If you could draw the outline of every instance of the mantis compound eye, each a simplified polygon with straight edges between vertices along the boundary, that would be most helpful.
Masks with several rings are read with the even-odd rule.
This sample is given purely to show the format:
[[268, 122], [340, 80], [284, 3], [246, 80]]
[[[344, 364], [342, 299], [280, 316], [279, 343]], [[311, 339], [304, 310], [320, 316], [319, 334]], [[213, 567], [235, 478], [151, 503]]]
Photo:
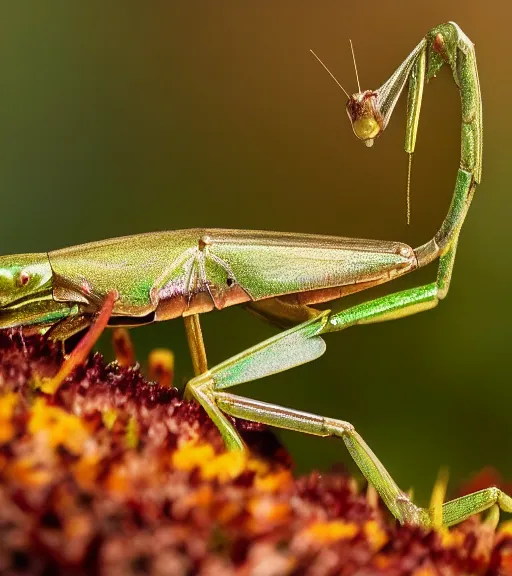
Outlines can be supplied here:
[[20, 287], [23, 287], [27, 285], [30, 281], [31, 277], [29, 272], [25, 271], [21, 271], [18, 278], [18, 283]]
[[25, 301], [31, 298], [39, 298], [42, 294], [51, 290], [52, 282], [52, 270], [46, 254], [26, 254], [7, 256], [0, 256], [0, 307], [5, 307], [16, 303], [21, 300]]

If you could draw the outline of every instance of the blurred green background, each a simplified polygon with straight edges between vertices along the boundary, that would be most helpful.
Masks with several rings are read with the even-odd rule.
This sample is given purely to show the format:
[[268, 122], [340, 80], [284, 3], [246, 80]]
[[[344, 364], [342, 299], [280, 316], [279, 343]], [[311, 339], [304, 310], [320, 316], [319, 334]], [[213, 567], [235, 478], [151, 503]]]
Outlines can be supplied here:
[[[426, 88], [412, 179], [412, 226], [405, 226], [406, 155], [403, 151], [405, 104], [399, 103], [389, 128], [372, 149], [366, 149], [352, 134], [344, 109], [345, 97], [309, 53], [312, 47], [350, 92], [357, 90], [348, 40], [353, 39], [363, 88], [378, 88], [430, 28], [446, 20], [456, 20], [476, 45], [484, 102], [485, 146], [483, 178], [463, 232], [449, 298], [433, 311], [396, 322], [353, 329], [329, 336], [327, 354], [312, 364], [239, 388], [246, 395], [352, 421], [404, 489], [413, 486], [422, 501], [426, 500], [440, 465], [449, 464], [454, 485], [486, 465], [495, 465], [510, 481], [512, 469], [510, 358], [511, 203], [508, 170], [510, 163], [510, 49], [506, 43], [512, 9], [508, 3], [432, 0], [405, 11], [403, 2], [276, 1], [62, 2], [1, 2], [0, 7], [0, 181], [2, 216], [1, 253], [44, 251], [92, 240], [147, 231], [203, 226], [293, 231], [400, 240], [419, 246], [436, 232], [448, 208], [458, 164], [460, 112], [458, 94], [446, 70]], [[276, 332], [238, 308], [204, 316], [203, 326], [211, 365]], [[152, 346], [169, 346], [177, 353], [177, 384], [192, 373], [181, 321], [135, 329], [133, 336], [142, 362]], [[282, 433], [301, 471], [350, 462], [342, 443]], [[433, 265], [397, 283], [397, 289], [431, 280], [436, 274]], [[108, 336], [101, 346], [111, 355]]]

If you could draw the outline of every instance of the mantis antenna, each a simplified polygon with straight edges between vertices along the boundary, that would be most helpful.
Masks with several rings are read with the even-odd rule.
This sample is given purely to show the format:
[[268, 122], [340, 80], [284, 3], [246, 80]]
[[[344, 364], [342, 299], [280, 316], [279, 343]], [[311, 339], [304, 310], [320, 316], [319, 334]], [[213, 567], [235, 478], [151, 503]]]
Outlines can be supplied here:
[[410, 225], [410, 190], [411, 178], [412, 158], [413, 154], [409, 153], [408, 163], [407, 180], [406, 203], [406, 209], [407, 225]]
[[352, 40], [350, 39], [349, 39], [353, 60], [356, 77], [358, 88], [359, 93], [361, 93], [361, 89], [360, 84], [356, 62], [353, 46]]
[[323, 62], [316, 54], [311, 48], [310, 51], [317, 60], [323, 67], [331, 77], [341, 89], [345, 94], [349, 99], [351, 97], [350, 96], [346, 90], [343, 87], [332, 73]]
[[[409, 153], [408, 164], [407, 180], [406, 201], [406, 217], [407, 225], [410, 225], [410, 216], [411, 212], [410, 207], [410, 188], [411, 180], [412, 158], [412, 153]], [[353, 60], [356, 77], [358, 88], [359, 93], [361, 93], [361, 89], [358, 72], [355, 56], [352, 40], [349, 39]]]
[[[349, 99], [349, 101], [359, 101], [366, 93], [361, 92], [361, 88], [358, 71], [353, 44], [351, 39], [349, 39], [358, 89], [358, 93], [351, 97], [345, 89], [323, 62], [311, 48], [310, 51], [311, 53], [327, 72]], [[411, 208], [410, 201], [411, 174], [412, 166], [412, 153], [409, 153], [407, 177], [406, 198], [406, 217], [407, 225], [410, 225]], [[356, 135], [359, 138], [364, 140], [367, 146], [371, 146], [373, 143], [373, 137], [362, 137], [356, 130]], [[354, 118], [350, 118], [352, 123], [354, 129]]]

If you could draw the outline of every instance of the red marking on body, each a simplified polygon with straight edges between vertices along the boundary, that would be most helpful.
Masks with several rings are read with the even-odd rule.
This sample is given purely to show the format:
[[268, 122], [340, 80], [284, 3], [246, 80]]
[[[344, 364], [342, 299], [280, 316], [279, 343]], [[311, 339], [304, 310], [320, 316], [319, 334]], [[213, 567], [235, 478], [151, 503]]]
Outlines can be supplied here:
[[374, 117], [379, 121], [379, 115], [376, 111], [372, 99], [379, 95], [376, 91], [368, 90], [362, 93], [352, 96], [347, 103], [347, 110], [353, 122], [367, 115], [370, 115]]
[[442, 55], [446, 54], [445, 53], [445, 44], [443, 35], [439, 32], [434, 39], [432, 47], [434, 51]]
[[87, 280], [83, 279], [80, 285], [82, 292], [88, 295], [91, 293], [91, 289], [90, 285]]

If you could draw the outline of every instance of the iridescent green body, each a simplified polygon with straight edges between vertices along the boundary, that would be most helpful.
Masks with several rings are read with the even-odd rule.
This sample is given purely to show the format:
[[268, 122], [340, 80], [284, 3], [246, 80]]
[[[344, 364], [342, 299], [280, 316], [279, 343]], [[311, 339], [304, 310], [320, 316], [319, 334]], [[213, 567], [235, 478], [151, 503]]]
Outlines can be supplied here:
[[146, 234], [114, 239], [51, 252], [48, 256], [54, 273], [54, 295], [56, 299], [89, 302], [97, 300], [114, 288], [119, 294], [114, 310], [115, 315], [131, 317], [155, 314], [154, 320], [164, 320], [223, 308], [231, 305], [299, 292], [313, 292], [321, 289], [365, 282], [382, 282], [416, 267], [413, 250], [403, 244], [310, 235], [298, 235], [272, 232], [212, 229], [191, 229], [177, 231]]
[[[416, 258], [412, 249], [405, 244], [314, 235], [301, 235], [272, 232], [211, 229], [190, 229], [185, 230], [137, 235], [86, 244], [42, 254], [0, 257], [0, 268], [4, 271], [3, 278], [19, 285], [21, 276], [33, 278], [33, 262], [37, 260], [44, 287], [44, 302], [54, 299], [51, 314], [39, 299], [31, 301], [22, 293], [19, 306], [15, 300], [4, 306], [0, 314], [0, 326], [37, 325], [39, 312], [43, 327], [61, 322], [58, 333], [63, 339], [90, 322], [108, 292], [114, 289], [118, 294], [110, 324], [135, 325], [217, 310], [233, 305], [300, 293], [301, 303], [315, 303], [339, 297], [345, 288], [351, 291], [387, 281], [416, 268]], [[26, 259], [32, 267], [22, 265]], [[9, 277], [8, 270], [16, 272]]]
[[[228, 388], [299, 365], [319, 357], [326, 350], [323, 335], [353, 326], [398, 318], [433, 308], [448, 292], [460, 230], [481, 175], [482, 155], [482, 118], [481, 97], [473, 45], [456, 24], [448, 22], [431, 30], [380, 89], [351, 95], [346, 107], [355, 135], [369, 145], [384, 131], [405, 85], [409, 84], [405, 150], [413, 155], [425, 82], [434, 77], [445, 63], [449, 66], [462, 98], [461, 157], [451, 205], [438, 233], [429, 241], [415, 249], [401, 243], [273, 232], [201, 229], [154, 233], [102, 241], [45, 253], [0, 257], [0, 327], [25, 326], [63, 340], [90, 325], [98, 313], [112, 324], [135, 325], [184, 316], [196, 322], [187, 329], [196, 375], [187, 385], [186, 394], [199, 402], [218, 427], [229, 449], [244, 450], [243, 440], [225, 414], [307, 433], [342, 438], [361, 471], [375, 487], [390, 510], [399, 520], [429, 527], [456, 523], [479, 511], [498, 506], [512, 513], [512, 499], [494, 487], [445, 503], [435, 501], [431, 509], [419, 508], [400, 490], [378, 459], [349, 423], [248, 399], [226, 392]], [[245, 304], [252, 312], [288, 329], [208, 370], [197, 315], [236, 304]], [[439, 259], [437, 278], [430, 284], [394, 293], [336, 312], [314, 309], [313, 304], [333, 300], [402, 275]]]

